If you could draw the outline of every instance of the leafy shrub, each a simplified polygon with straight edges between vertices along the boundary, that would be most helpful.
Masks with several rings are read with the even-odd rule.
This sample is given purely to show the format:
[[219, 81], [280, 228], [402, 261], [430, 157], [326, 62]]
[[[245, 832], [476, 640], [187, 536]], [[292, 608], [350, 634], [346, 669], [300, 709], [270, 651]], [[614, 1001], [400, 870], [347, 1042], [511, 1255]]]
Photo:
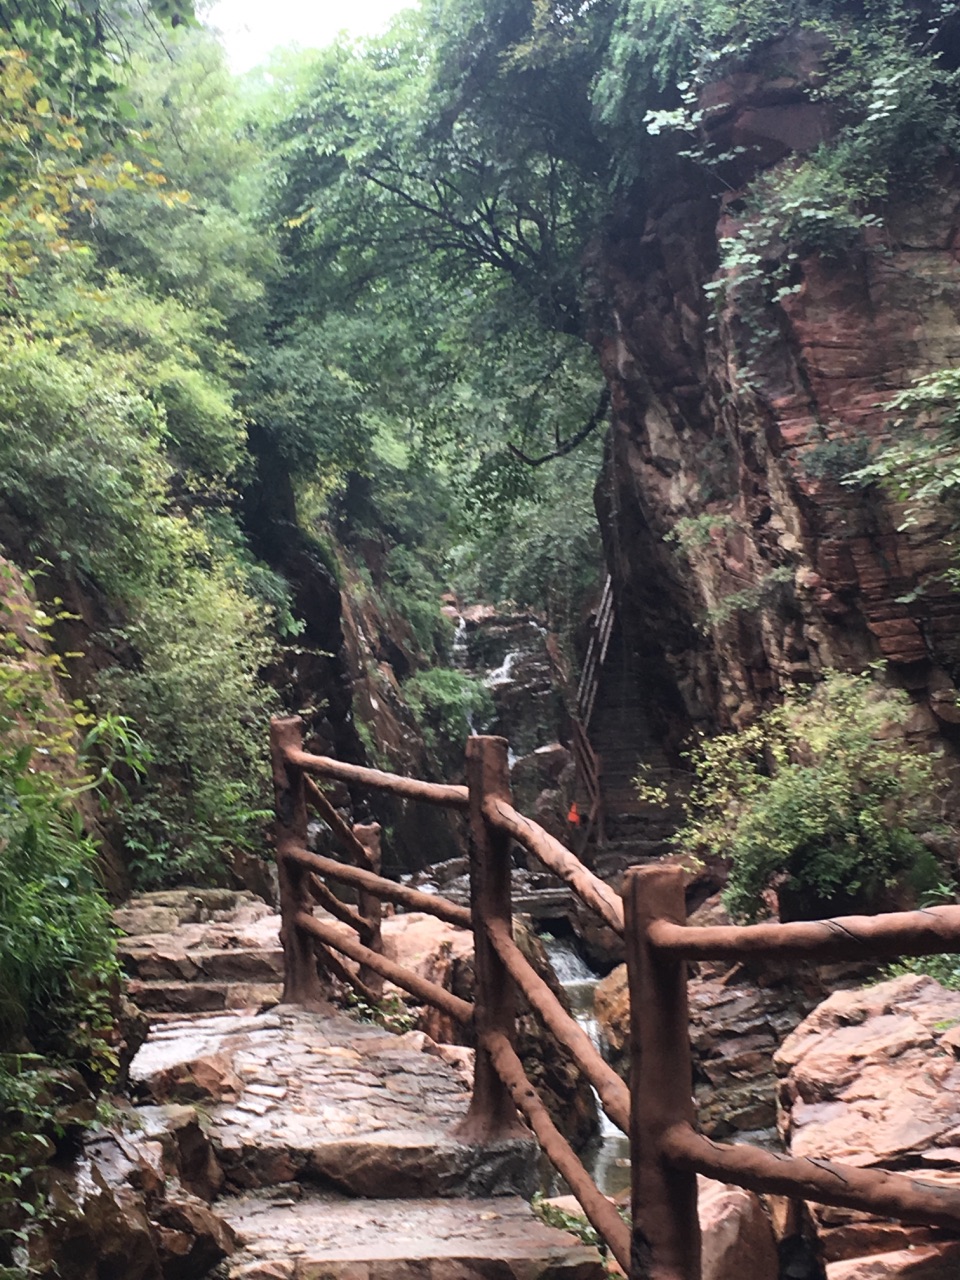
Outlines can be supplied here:
[[907, 957], [888, 968], [886, 976], [894, 977], [910, 974], [918, 974], [932, 977], [949, 990], [960, 990], [960, 956], [956, 953], [936, 953], [928, 956]]
[[49, 554], [57, 554], [66, 564], [94, 577], [106, 589], [124, 597], [175, 557], [183, 523], [165, 512], [167, 467], [161, 451], [162, 420], [150, 400], [104, 366], [65, 357], [58, 340], [33, 337], [7, 329], [0, 371], [0, 498]]
[[935, 785], [930, 758], [909, 750], [895, 729], [906, 717], [907, 695], [880, 688], [872, 676], [829, 672], [812, 693], [790, 693], [782, 705], [762, 714], [750, 728], [704, 741], [691, 753], [695, 780], [685, 825], [674, 838], [676, 845], [691, 852], [730, 858], [732, 865], [724, 902], [735, 917], [751, 921], [762, 911], [762, 891], [775, 885], [788, 912], [809, 917], [840, 910], [875, 907], [884, 889], [900, 878], [919, 894], [939, 879], [937, 864], [915, 834], [927, 824]]
[[913, 522], [917, 509], [946, 503], [956, 521], [960, 501], [960, 456], [957, 449], [960, 436], [960, 369], [944, 368], [920, 377], [886, 403], [885, 408], [894, 415], [891, 424], [896, 438], [871, 461], [850, 475], [846, 481], [851, 485], [879, 483], [896, 498], [909, 504], [906, 523]]
[[455, 669], [434, 668], [417, 674], [406, 681], [403, 688], [406, 699], [420, 722], [426, 744], [442, 772], [462, 764], [464, 743], [472, 728], [481, 728], [493, 719], [494, 709], [491, 693], [482, 682]]
[[13, 1047], [24, 1037], [37, 1051], [85, 1059], [96, 1069], [110, 1066], [110, 1052], [104, 1036], [109, 1020], [109, 988], [118, 975], [108, 906], [101, 893], [96, 871], [96, 846], [86, 833], [75, 802], [79, 793], [95, 785], [74, 745], [78, 727], [90, 721], [78, 705], [69, 706], [61, 701], [54, 680], [64, 672], [58, 659], [44, 651], [52, 619], [17, 588], [11, 569], [4, 564], [0, 630], [0, 1044]]
[[114, 639], [125, 641], [137, 655], [134, 665], [109, 669], [99, 677], [100, 702], [106, 708], [123, 711], [137, 722], [151, 755], [150, 776], [133, 790], [120, 815], [126, 845], [135, 856], [134, 869], [143, 885], [198, 879], [224, 882], [230, 848], [256, 849], [268, 806], [267, 725], [273, 702], [257, 674], [272, 650], [269, 634], [270, 615], [240, 589], [222, 564], [216, 563], [185, 573], [177, 584], [155, 592]]

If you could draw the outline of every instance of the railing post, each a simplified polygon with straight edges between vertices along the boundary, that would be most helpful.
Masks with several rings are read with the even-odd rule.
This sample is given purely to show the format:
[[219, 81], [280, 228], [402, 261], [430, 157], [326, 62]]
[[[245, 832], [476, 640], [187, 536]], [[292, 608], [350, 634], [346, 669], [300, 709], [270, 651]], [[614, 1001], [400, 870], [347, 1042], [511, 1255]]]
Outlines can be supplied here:
[[630, 1074], [631, 1112], [630, 1140], [631, 1156], [633, 1233], [631, 1255], [631, 1280], [701, 1280], [701, 1246], [695, 1173], [670, 1168], [662, 1153], [661, 1138], [673, 1126], [693, 1124], [692, 1069], [689, 1040], [686, 962], [656, 950], [647, 939], [650, 923], [661, 918], [680, 924], [685, 924], [684, 874], [680, 868], [653, 867], [629, 869], [624, 882], [626, 954], [629, 980], [631, 1045]]
[[525, 1133], [510, 1094], [479, 1039], [487, 1032], [501, 1032], [513, 1047], [516, 1034], [516, 988], [487, 934], [486, 923], [495, 921], [512, 934], [510, 837], [488, 823], [483, 814], [483, 802], [496, 798], [511, 804], [507, 740], [492, 736], [471, 736], [466, 743], [466, 766], [469, 804], [471, 909], [474, 934], [474, 964], [475, 974], [474, 1025], [477, 1038], [473, 1093], [469, 1111], [456, 1133], [465, 1142], [481, 1142]]
[[283, 753], [290, 748], [302, 749], [302, 723], [298, 717], [271, 719], [271, 751], [276, 813], [276, 847], [281, 913], [280, 937], [284, 953], [284, 979], [282, 1002], [306, 1005], [327, 1004], [330, 995], [321, 982], [312, 938], [297, 928], [294, 922], [298, 911], [310, 911], [312, 904], [308, 891], [308, 871], [285, 855], [290, 848], [305, 849], [307, 840], [307, 814], [303, 771], [287, 764]]
[[[369, 924], [369, 933], [365, 944], [372, 950], [382, 954], [381, 920], [382, 916], [382, 903], [378, 895], [361, 888], [358, 892], [358, 907], [360, 914]], [[366, 868], [379, 876], [382, 868], [381, 828], [378, 823], [353, 826], [353, 833], [366, 852]], [[358, 977], [378, 999], [383, 995], [384, 978], [367, 965], [361, 965]]]

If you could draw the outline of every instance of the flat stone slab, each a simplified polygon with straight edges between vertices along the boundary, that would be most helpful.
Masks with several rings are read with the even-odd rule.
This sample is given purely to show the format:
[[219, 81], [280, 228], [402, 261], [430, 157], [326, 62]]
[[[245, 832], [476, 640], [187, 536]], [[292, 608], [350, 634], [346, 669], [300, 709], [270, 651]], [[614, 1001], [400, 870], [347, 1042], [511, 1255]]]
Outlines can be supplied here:
[[320, 1014], [284, 1006], [261, 1015], [229, 1014], [172, 1021], [156, 1026], [131, 1065], [131, 1082], [144, 1101], [200, 1103], [205, 1127], [230, 1189], [241, 1191], [306, 1180], [356, 1196], [396, 1197], [531, 1194], [536, 1187], [538, 1150], [533, 1137], [479, 1145], [462, 1144], [451, 1133], [466, 1115], [470, 1099], [468, 1082], [455, 1066], [422, 1050], [429, 1041], [419, 1032], [400, 1037], [336, 1013]]
[[339, 1196], [308, 1194], [301, 1199], [265, 1198], [262, 1193], [219, 1202], [218, 1210], [237, 1232], [244, 1247], [230, 1259], [229, 1280], [604, 1280], [605, 1272], [598, 1252], [568, 1233], [545, 1226], [537, 1219], [527, 1203], [519, 1198], [396, 1200], [349, 1200]]

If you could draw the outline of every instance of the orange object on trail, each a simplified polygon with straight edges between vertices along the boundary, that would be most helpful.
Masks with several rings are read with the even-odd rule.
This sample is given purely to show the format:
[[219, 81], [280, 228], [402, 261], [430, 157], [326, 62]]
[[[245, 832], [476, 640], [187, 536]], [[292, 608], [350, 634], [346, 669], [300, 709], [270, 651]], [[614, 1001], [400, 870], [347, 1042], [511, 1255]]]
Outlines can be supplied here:
[[571, 803], [567, 817], [568, 824], [573, 825], [579, 825], [580, 819], [577, 803], [575, 801]]

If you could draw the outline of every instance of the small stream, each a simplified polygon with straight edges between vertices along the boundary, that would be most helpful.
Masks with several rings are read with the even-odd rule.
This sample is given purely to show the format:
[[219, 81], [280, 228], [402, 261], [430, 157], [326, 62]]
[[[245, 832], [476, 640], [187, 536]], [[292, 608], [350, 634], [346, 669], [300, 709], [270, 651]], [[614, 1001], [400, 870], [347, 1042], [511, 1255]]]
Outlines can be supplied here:
[[[573, 1015], [599, 1051], [600, 1045], [598, 1024], [594, 1016], [594, 995], [599, 979], [578, 953], [572, 939], [547, 937], [541, 939], [556, 975], [568, 998]], [[629, 1140], [605, 1114], [597, 1101], [601, 1133], [579, 1155], [601, 1191], [614, 1196], [630, 1185]]]

